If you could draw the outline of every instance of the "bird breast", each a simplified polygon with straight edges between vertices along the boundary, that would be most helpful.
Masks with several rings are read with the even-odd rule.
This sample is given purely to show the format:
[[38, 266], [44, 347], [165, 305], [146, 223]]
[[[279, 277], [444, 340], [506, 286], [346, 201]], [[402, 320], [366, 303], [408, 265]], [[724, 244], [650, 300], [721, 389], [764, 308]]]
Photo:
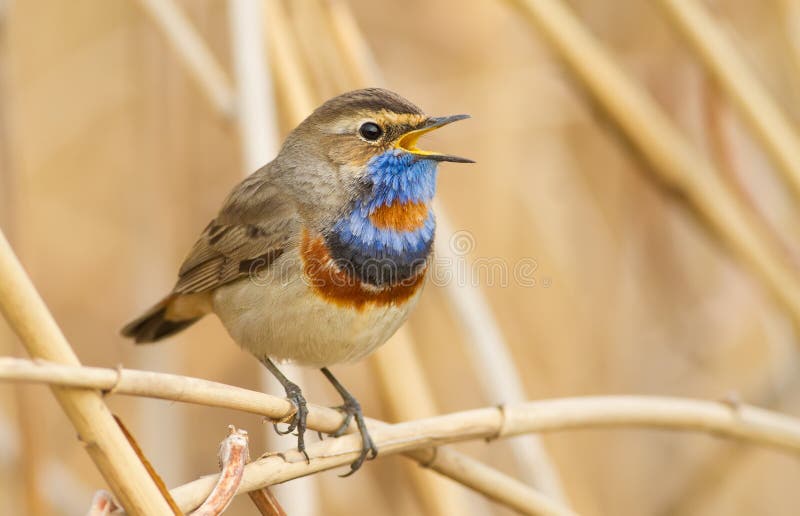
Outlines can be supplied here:
[[[415, 295], [424, 282], [427, 264], [422, 262], [413, 273], [396, 282], [383, 286], [376, 286], [361, 280], [364, 271], [353, 271], [353, 264], [334, 259], [325, 241], [321, 236], [311, 237], [308, 231], [303, 232], [300, 251], [303, 264], [304, 275], [314, 293], [332, 303], [337, 305], [363, 310], [369, 306], [401, 305]], [[375, 264], [377, 269], [381, 264]]]
[[404, 232], [414, 231], [422, 228], [428, 215], [429, 209], [426, 203], [418, 201], [413, 201], [405, 203], [396, 200], [390, 204], [380, 206], [373, 211], [369, 216], [370, 221], [377, 229], [385, 229]]

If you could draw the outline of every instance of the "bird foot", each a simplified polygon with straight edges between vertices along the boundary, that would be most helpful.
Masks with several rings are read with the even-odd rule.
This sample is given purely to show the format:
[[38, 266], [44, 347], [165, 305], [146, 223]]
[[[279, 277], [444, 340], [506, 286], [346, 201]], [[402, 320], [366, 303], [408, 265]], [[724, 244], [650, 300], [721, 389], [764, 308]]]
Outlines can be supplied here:
[[372, 459], [376, 458], [378, 454], [378, 450], [368, 432], [362, 411], [360, 405], [356, 399], [349, 394], [343, 396], [344, 404], [336, 408], [345, 414], [345, 419], [342, 424], [331, 436], [338, 437], [344, 434], [350, 426], [351, 421], [355, 418], [356, 423], [362, 439], [362, 448], [359, 457], [351, 464], [349, 472], [341, 476], [346, 477], [351, 475], [358, 470], [366, 459]]
[[295, 384], [291, 383], [287, 383], [285, 387], [287, 399], [295, 406], [295, 412], [290, 421], [288, 428], [284, 431], [279, 430], [277, 423], [273, 423], [274, 430], [280, 435], [286, 435], [291, 433], [296, 430], [297, 442], [297, 450], [304, 455], [307, 462], [311, 461], [306, 451], [304, 437], [307, 426], [306, 423], [308, 412], [307, 403], [299, 387]]

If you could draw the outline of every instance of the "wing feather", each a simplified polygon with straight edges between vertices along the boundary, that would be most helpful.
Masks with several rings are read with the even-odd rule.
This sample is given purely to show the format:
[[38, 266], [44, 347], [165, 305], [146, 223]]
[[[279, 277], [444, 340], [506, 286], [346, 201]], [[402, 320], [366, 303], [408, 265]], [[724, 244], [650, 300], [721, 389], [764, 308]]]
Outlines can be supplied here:
[[299, 229], [299, 219], [293, 206], [270, 181], [268, 165], [248, 178], [235, 188], [228, 198], [219, 215], [208, 225], [183, 262], [174, 292], [184, 294], [208, 291], [248, 274], [250, 265], [256, 260], [264, 260], [268, 264], [282, 254], [292, 242]]

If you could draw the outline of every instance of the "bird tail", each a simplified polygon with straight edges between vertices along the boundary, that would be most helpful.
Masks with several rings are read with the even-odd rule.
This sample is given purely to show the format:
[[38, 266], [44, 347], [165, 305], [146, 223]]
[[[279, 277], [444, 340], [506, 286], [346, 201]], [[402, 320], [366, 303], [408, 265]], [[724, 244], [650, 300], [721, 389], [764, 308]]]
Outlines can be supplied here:
[[126, 337], [133, 338], [137, 344], [156, 342], [179, 332], [195, 323], [207, 313], [211, 311], [210, 294], [206, 293], [199, 294], [171, 294], [155, 305], [138, 318], [132, 321], [122, 328], [121, 334]]

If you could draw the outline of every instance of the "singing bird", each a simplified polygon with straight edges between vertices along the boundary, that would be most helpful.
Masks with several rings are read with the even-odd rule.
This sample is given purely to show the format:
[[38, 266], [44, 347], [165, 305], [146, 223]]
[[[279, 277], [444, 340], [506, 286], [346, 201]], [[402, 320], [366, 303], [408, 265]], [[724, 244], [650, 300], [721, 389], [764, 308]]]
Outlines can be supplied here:
[[469, 163], [469, 159], [418, 149], [417, 142], [421, 135], [469, 116], [430, 117], [407, 99], [386, 89], [370, 88], [348, 92], [326, 101], [288, 135], [276, 158], [238, 184], [228, 196], [219, 214], [210, 222], [182, 264], [172, 293], [122, 329], [122, 334], [140, 343], [152, 343], [181, 331], [212, 311], [218, 316], [234, 341], [258, 358], [281, 383], [296, 410], [286, 433], [297, 430], [299, 450], [305, 454], [306, 402], [299, 387], [283, 375], [274, 362], [287, 362], [319, 368], [342, 397], [345, 422], [334, 435], [343, 434], [354, 417], [362, 437], [362, 452], [348, 474], [357, 470], [368, 456], [374, 458], [378, 452], [369, 435], [358, 402], [329, 371], [328, 366], [361, 359], [386, 341], [402, 324], [420, 296], [429, 265], [436, 222], [431, 205], [435, 192], [438, 163], [447, 161]]

